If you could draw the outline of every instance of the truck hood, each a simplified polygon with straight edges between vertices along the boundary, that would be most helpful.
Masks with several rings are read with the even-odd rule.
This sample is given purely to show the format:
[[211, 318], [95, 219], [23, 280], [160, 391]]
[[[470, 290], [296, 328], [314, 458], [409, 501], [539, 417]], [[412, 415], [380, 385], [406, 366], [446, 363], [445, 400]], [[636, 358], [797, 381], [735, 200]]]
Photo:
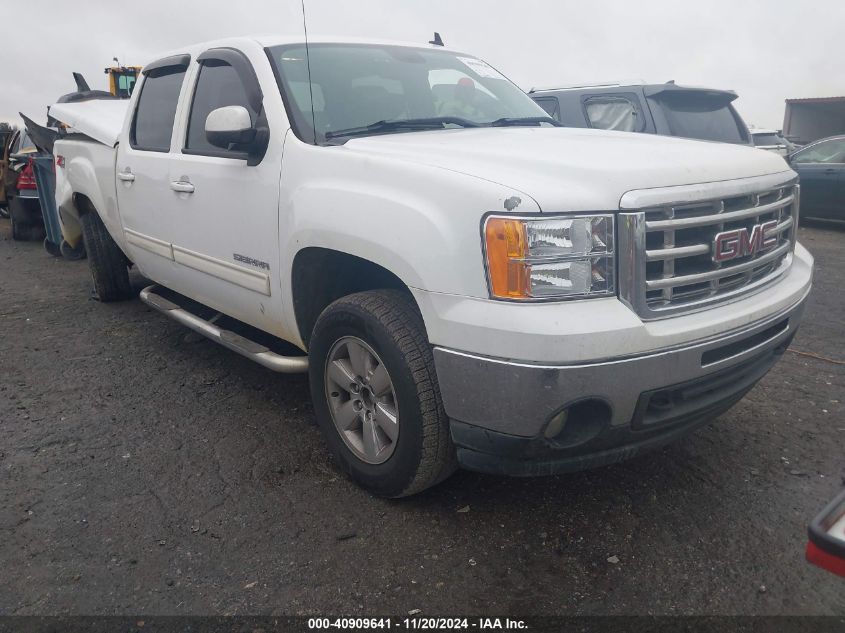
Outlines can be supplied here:
[[69, 126], [71, 130], [88, 136], [102, 143], [112, 147], [117, 143], [129, 105], [129, 99], [102, 99], [68, 103], [57, 103], [50, 106], [48, 112], [55, 119]]
[[738, 179], [790, 171], [782, 157], [752, 147], [652, 135], [587, 129], [530, 127], [526, 128], [478, 128], [406, 133], [352, 139], [343, 146], [348, 151], [384, 156], [438, 167], [495, 182], [514, 189], [533, 198], [543, 211], [615, 210], [619, 208], [620, 199], [627, 191]]

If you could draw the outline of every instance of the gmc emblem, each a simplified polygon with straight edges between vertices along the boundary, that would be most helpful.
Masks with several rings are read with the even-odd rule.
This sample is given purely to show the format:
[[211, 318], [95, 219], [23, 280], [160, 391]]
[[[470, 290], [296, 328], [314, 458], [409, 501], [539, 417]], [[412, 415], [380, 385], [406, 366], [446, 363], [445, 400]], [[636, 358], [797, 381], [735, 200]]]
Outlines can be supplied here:
[[779, 225], [775, 219], [764, 223], [753, 226], [751, 232], [744, 228], [721, 232], [715, 236], [714, 241], [713, 261], [719, 263], [731, 260], [738, 257], [748, 256], [768, 249], [776, 245], [778, 240], [777, 234], [771, 232]]

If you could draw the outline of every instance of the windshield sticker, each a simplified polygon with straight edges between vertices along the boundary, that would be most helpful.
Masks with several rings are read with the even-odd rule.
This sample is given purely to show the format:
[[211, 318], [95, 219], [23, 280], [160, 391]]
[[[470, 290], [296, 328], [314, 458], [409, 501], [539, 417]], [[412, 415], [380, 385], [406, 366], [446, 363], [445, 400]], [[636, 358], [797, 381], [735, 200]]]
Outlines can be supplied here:
[[480, 77], [499, 79], [505, 79], [504, 76], [485, 62], [477, 58], [459, 57], [457, 58], [462, 62]]

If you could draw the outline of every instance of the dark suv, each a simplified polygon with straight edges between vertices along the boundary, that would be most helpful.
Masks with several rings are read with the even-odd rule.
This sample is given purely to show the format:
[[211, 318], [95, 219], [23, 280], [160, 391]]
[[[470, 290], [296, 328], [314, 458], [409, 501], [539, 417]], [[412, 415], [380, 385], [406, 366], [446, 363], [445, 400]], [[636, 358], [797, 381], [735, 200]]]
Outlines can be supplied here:
[[594, 86], [553, 89], [533, 89], [528, 93], [548, 114], [567, 126], [647, 133], [740, 144], [752, 144], [751, 136], [746, 125], [732, 104], [738, 94], [730, 91], [680, 86], [671, 82], [663, 84], [639, 85], [610, 84]]

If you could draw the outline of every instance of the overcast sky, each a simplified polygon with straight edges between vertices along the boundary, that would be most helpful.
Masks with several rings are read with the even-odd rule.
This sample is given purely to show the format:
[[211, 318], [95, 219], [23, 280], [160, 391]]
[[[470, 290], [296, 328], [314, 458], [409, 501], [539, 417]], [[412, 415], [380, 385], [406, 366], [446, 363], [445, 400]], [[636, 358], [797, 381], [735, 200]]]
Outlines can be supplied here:
[[[306, 0], [309, 33], [394, 39], [425, 43], [437, 29], [448, 45], [485, 59], [523, 88], [639, 78], [655, 83], [674, 79], [678, 83], [736, 90], [741, 95], [736, 105], [749, 125], [782, 128], [784, 98], [845, 95], [845, 78], [841, 66], [842, 26], [845, 22], [845, 3], [841, 0], [702, 0], [695, 2], [677, 0], [425, 0]], [[71, 71], [82, 71], [92, 88], [106, 88], [104, 69], [115, 56], [128, 65], [143, 65], [161, 52], [190, 43], [222, 37], [255, 33], [303, 33], [299, 0], [146, 0], [134, 3], [105, 0], [28, 0], [4, 3], [0, 73], [0, 119], [19, 123], [18, 110], [43, 121], [46, 107], [60, 95], [74, 90]]]

